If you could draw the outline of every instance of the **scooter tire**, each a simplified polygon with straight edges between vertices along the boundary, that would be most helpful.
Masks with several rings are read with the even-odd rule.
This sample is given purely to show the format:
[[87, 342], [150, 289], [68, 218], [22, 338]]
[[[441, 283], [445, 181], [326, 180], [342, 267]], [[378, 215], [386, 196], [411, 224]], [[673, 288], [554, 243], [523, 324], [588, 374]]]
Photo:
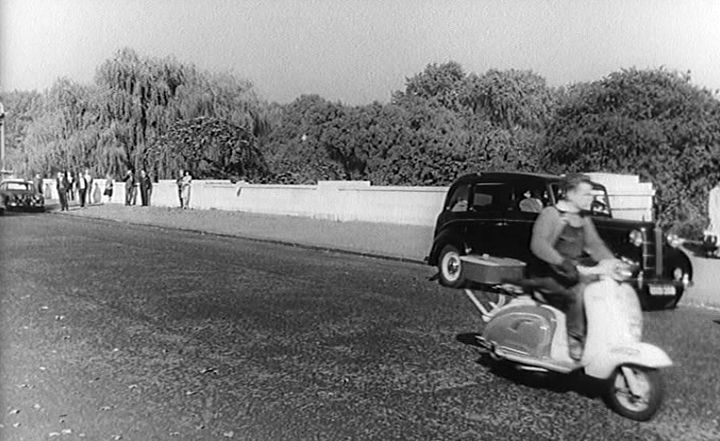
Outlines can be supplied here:
[[[664, 394], [664, 385], [662, 376], [659, 370], [635, 365], [618, 366], [607, 381], [605, 397], [608, 406], [617, 413], [627, 418], [637, 421], [649, 421], [660, 408]], [[631, 368], [645, 390], [643, 397], [636, 397], [631, 394], [622, 370], [622, 366]]]

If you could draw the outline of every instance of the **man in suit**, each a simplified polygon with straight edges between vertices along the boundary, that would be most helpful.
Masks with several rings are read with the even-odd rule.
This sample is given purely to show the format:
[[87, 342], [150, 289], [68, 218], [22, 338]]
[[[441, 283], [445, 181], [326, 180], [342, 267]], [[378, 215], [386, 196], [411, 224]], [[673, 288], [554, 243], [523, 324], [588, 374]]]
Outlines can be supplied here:
[[144, 169], [140, 171], [139, 185], [141, 200], [141, 206], [150, 206], [150, 198], [152, 190], [152, 184], [151, 180], [149, 176]]

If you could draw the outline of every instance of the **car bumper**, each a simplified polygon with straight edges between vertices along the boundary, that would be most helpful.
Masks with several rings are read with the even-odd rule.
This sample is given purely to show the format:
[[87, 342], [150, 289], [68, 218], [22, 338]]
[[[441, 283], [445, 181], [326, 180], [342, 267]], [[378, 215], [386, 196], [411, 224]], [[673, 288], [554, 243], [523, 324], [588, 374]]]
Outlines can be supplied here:
[[44, 208], [44, 204], [25, 204], [9, 203], [4, 207], [8, 211], [43, 211], [45, 207]]

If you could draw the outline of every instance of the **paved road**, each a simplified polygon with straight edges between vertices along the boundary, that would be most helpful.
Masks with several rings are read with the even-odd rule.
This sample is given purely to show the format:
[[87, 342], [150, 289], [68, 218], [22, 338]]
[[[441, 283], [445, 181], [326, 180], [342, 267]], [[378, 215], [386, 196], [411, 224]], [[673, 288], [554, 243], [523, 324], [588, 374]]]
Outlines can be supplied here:
[[[335, 250], [343, 250], [364, 255], [389, 257], [397, 259], [422, 263], [431, 246], [434, 232], [432, 226], [417, 226], [362, 222], [341, 222], [295, 216], [284, 216], [217, 210], [184, 210], [161, 207], [128, 207], [117, 204], [104, 204], [81, 209], [72, 206], [69, 215], [112, 220], [121, 223], [141, 224], [169, 228], [209, 232], [216, 234], [235, 236]], [[680, 301], [681, 305], [720, 307], [720, 260], [700, 258], [688, 251], [694, 270], [694, 284]]]
[[690, 307], [646, 314], [647, 339], [664, 347], [678, 364], [667, 372], [666, 406], [650, 424], [630, 422], [610, 412], [596, 395], [594, 384], [572, 376], [556, 382], [520, 377], [493, 365], [465, 342], [480, 325], [460, 294], [426, 281], [430, 269], [414, 264], [331, 253], [237, 239], [53, 215], [8, 215], [0, 220], [0, 329], [1, 439], [246, 440], [344, 439], [493, 440], [515, 439], [566, 440], [717, 440], [720, 436], [720, 379], [717, 374], [720, 327], [718, 313]]

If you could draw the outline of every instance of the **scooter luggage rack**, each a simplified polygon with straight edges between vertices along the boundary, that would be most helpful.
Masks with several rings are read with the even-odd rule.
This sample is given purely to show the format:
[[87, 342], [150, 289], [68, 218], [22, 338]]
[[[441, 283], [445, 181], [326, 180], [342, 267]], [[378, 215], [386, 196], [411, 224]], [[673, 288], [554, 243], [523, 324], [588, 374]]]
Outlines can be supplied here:
[[[501, 283], [503, 284], [487, 285], [481, 286], [481, 289], [475, 289], [465, 288], [464, 292], [471, 302], [480, 313], [483, 321], [487, 323], [501, 307], [505, 306], [512, 299], [518, 300], [527, 299], [527, 301], [532, 301], [530, 295], [519, 285], [515, 283]], [[485, 304], [476, 297], [475, 292], [482, 294]], [[491, 295], [497, 295], [497, 300], [492, 300]]]

